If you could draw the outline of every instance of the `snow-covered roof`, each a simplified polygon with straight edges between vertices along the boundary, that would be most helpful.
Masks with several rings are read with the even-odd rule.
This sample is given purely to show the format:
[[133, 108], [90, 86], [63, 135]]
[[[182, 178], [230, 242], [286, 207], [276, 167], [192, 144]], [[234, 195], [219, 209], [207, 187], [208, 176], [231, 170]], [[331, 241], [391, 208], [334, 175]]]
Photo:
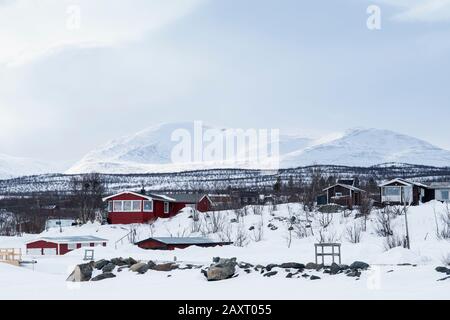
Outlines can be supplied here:
[[152, 200], [153, 199], [149, 196], [135, 192], [129, 191], [125, 191], [103, 198], [102, 201], [106, 201], [112, 198], [114, 198], [118, 196], [126, 194], [130, 194], [141, 197], [148, 200]]
[[433, 189], [446, 189], [450, 188], [450, 182], [433, 182], [435, 183], [431, 183], [430, 186]]
[[429, 187], [428, 186], [424, 184], [416, 182], [410, 181], [401, 178], [398, 178], [394, 179], [379, 185], [380, 187], [389, 186], [389, 185], [394, 183], [398, 183], [402, 184], [406, 186], [417, 186], [425, 188]]
[[365, 191], [359, 188], [349, 185], [339, 183], [337, 184], [336, 184], [324, 189], [323, 191], [326, 191], [337, 186], [341, 186], [342, 187], [353, 191], [364, 192], [365, 192]]
[[162, 243], [169, 245], [180, 244], [204, 244], [219, 243], [223, 243], [221, 242], [217, 242], [207, 238], [201, 237], [153, 237], [139, 242], [145, 242], [151, 240], [155, 240]]
[[38, 241], [46, 241], [56, 243], [87, 243], [104, 242], [108, 242], [108, 240], [93, 236], [69, 236], [65, 237], [41, 237], [37, 239], [28, 242], [26, 243], [30, 243]]

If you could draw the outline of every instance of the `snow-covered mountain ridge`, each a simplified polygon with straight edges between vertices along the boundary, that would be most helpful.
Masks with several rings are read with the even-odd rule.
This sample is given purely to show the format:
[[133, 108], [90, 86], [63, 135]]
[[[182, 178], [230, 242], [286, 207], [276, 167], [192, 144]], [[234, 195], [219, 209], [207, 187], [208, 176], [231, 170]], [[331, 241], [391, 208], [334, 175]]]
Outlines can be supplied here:
[[[450, 166], [450, 151], [442, 149], [420, 139], [387, 130], [375, 129], [351, 129], [342, 134], [315, 139], [307, 137], [279, 134], [279, 168], [287, 168], [312, 165], [316, 164], [327, 165], [361, 166], [366, 167], [388, 163], [404, 163], [442, 167]], [[91, 172], [110, 173], [121, 173], [125, 174], [134, 173], [171, 172], [217, 168], [234, 168], [261, 169], [258, 163], [249, 162], [245, 165], [231, 161], [225, 165], [217, 165], [217, 163], [200, 162], [174, 163], [171, 159], [171, 152], [178, 143], [171, 140], [171, 135], [175, 130], [182, 129], [194, 135], [193, 122], [164, 124], [146, 129], [135, 134], [112, 141], [90, 152], [65, 173], [72, 174]], [[266, 144], [260, 144], [256, 146], [249, 144], [247, 148], [266, 148], [271, 152], [273, 143], [269, 140]], [[224, 128], [205, 126], [204, 129], [214, 129], [225, 132]], [[222, 138], [226, 139], [226, 133]]]

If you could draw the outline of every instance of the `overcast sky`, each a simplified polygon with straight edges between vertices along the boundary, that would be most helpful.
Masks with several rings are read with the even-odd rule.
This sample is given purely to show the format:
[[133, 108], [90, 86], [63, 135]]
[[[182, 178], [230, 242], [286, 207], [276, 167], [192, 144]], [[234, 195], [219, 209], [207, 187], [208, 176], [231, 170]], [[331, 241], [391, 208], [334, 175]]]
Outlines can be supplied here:
[[[131, 2], [119, 0], [0, 0], [0, 153], [62, 162], [73, 164], [87, 152], [111, 139], [135, 132], [161, 122], [196, 120], [233, 127], [290, 129], [310, 135], [319, 135], [358, 126], [390, 129], [421, 138], [450, 150], [450, 40], [450, 0], [323, 0], [135, 0]], [[367, 7], [376, 3], [381, 9], [381, 30], [370, 30], [366, 27]]]

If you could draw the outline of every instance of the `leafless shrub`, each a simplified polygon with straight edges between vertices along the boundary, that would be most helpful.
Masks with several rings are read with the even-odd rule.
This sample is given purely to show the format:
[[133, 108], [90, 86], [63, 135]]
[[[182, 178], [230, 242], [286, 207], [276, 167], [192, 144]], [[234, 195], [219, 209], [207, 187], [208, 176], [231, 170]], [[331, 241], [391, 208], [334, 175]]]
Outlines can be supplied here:
[[248, 235], [244, 225], [243, 224], [239, 224], [238, 229], [237, 227], [235, 238], [234, 245], [238, 247], [243, 247], [248, 245]]
[[361, 203], [358, 209], [360, 215], [364, 217], [363, 231], [367, 231], [367, 222], [368, 218], [371, 213], [373, 206], [373, 201], [364, 193], [361, 199]]
[[323, 229], [325, 229], [330, 225], [333, 220], [333, 214], [331, 213], [320, 213], [319, 211], [318, 216], [318, 221], [320, 225]]
[[388, 237], [393, 235], [392, 224], [393, 214], [390, 208], [391, 207], [386, 207], [378, 211], [376, 217], [376, 222], [375, 231], [378, 236], [384, 237]]
[[222, 231], [218, 233], [218, 234], [220, 241], [227, 242], [233, 242], [233, 234], [232, 229], [230, 224], [227, 224], [223, 229]]
[[392, 234], [392, 235], [386, 237], [385, 242], [385, 249], [388, 250], [389, 250], [393, 248], [400, 247], [407, 248], [408, 244], [408, 241], [406, 236], [400, 236]]
[[256, 226], [255, 226], [250, 235], [251, 240], [252, 240], [255, 242], [259, 242], [263, 240], [264, 236], [264, 221], [261, 219]]
[[204, 215], [203, 223], [203, 230], [202, 232], [206, 234], [214, 234], [219, 232], [223, 230], [225, 223], [225, 216], [222, 212], [218, 211], [212, 211], [214, 212], [210, 212], [206, 215]]
[[254, 206], [253, 207], [253, 214], [256, 215], [262, 215], [263, 211], [263, 209], [264, 207], [260, 205], [256, 205]]
[[436, 232], [437, 238], [442, 240], [446, 239], [450, 239], [450, 207], [448, 203], [447, 203], [443, 211], [436, 215], [436, 211], [435, 210], [436, 228]]
[[191, 233], [197, 233], [201, 232], [202, 228], [202, 220], [198, 218], [198, 219], [193, 218], [192, 222], [191, 223]]
[[318, 236], [317, 241], [320, 243], [334, 243], [338, 241], [339, 239], [339, 238], [335, 232], [328, 231], [328, 230], [324, 228], [320, 228], [318, 234]]
[[345, 232], [346, 238], [349, 242], [356, 244], [356, 243], [360, 243], [362, 230], [363, 229], [360, 222], [354, 222], [353, 225], [347, 227]]
[[17, 219], [16, 215], [10, 212], [4, 211], [0, 211], [0, 236], [12, 236], [16, 235], [17, 229]]

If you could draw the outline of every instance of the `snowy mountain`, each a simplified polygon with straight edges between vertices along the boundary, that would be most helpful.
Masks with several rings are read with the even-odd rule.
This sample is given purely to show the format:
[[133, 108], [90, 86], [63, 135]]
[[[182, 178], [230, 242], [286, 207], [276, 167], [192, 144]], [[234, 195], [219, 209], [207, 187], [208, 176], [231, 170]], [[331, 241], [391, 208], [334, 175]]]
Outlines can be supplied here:
[[340, 137], [328, 142], [312, 146], [286, 155], [283, 159], [283, 165], [288, 167], [315, 164], [334, 164], [352, 166], [362, 166], [366, 167], [386, 163], [404, 163], [442, 167], [450, 166], [450, 151], [439, 148], [429, 143], [419, 139], [387, 130], [373, 129], [354, 129], [348, 131]]
[[[431, 144], [419, 139], [387, 130], [373, 129], [353, 129], [341, 134], [323, 137], [315, 140], [307, 137], [280, 134], [279, 152], [280, 168], [287, 168], [317, 164], [330, 165], [362, 166], [366, 167], [390, 162], [397, 163], [405, 163], [443, 167], [450, 166], [450, 151], [441, 149]], [[199, 161], [192, 161], [173, 163], [172, 158], [172, 151], [180, 140], [172, 141], [171, 136], [177, 130], [184, 130], [194, 137], [194, 126], [192, 122], [184, 123], [168, 123], [149, 128], [133, 135], [114, 140], [99, 148], [90, 152], [65, 173], [72, 174], [91, 172], [110, 173], [137, 173], [170, 172], [217, 168], [252, 168], [253, 164], [236, 161], [227, 158], [223, 163]], [[203, 126], [203, 133], [210, 128], [224, 133], [222, 139], [226, 139], [225, 128], [209, 126]], [[250, 145], [249, 149], [265, 148], [272, 150], [270, 140], [266, 144]], [[257, 169], [262, 167], [255, 164], [253, 168]], [[208, 147], [208, 143], [204, 142], [204, 147]], [[192, 155], [194, 150], [192, 146]]]
[[10, 155], [0, 154], [0, 179], [7, 179], [21, 176], [42, 174], [55, 172], [54, 165], [41, 161], [33, 159], [27, 158], [23, 158], [8, 156]]

